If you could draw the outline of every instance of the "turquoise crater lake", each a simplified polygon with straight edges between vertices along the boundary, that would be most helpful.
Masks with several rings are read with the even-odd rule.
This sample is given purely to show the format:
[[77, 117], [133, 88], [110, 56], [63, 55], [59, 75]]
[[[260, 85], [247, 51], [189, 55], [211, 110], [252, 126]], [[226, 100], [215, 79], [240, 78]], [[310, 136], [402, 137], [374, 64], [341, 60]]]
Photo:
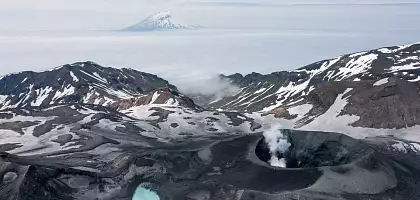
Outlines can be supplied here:
[[148, 189], [146, 189], [140, 186], [138, 186], [133, 196], [132, 200], [160, 200], [159, 196], [154, 192]]

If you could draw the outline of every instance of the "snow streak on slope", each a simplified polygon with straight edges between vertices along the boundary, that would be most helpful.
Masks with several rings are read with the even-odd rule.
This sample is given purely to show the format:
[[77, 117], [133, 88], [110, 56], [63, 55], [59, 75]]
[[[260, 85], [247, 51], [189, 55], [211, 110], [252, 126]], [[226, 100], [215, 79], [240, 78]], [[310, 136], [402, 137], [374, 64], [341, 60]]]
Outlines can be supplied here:
[[72, 75], [73, 81], [78, 82], [79, 80], [74, 74], [71, 70], [70, 73], [71, 77]]
[[134, 97], [147, 95], [148, 92], [159, 88], [169, 88], [176, 91], [176, 87], [171, 85], [166, 81], [154, 75], [141, 72], [129, 69], [118, 69], [99, 66], [95, 63], [91, 62], [83, 62], [60, 66], [48, 71], [38, 72], [33, 72], [29, 71], [6, 75], [0, 82], [3, 86], [0, 90], [1, 99], [0, 100], [0, 109], [12, 108], [30, 106], [43, 106], [55, 104], [70, 103], [76, 103], [93, 104], [105, 106], [109, 106], [123, 99], [134, 98]]
[[[261, 111], [268, 111], [273, 109], [281, 105], [290, 97], [294, 96], [298, 94], [305, 94], [304, 92], [308, 87], [312, 79], [313, 78], [317, 75], [323, 72], [336, 63], [340, 60], [340, 57], [330, 60], [324, 62], [319, 69], [311, 70], [302, 69], [300, 70], [296, 70], [296, 72], [304, 72], [307, 74], [309, 74], [309, 78], [302, 83], [295, 83], [291, 82], [286, 86], [281, 87], [277, 92], [278, 96], [282, 96], [282, 98], [277, 101], [277, 104], [265, 108]], [[310, 93], [310, 88], [309, 91]]]
[[321, 83], [336, 81], [358, 81], [373, 80], [396, 76], [402, 79], [412, 82], [416, 82], [420, 79], [420, 75], [417, 71], [420, 67], [420, 44], [415, 44], [396, 47], [390, 47], [344, 55], [339, 57], [314, 63], [293, 71], [288, 71], [276, 72], [265, 75], [254, 73], [244, 76], [237, 74], [222, 77], [228, 80], [234, 85], [240, 88], [239, 92], [235, 95], [231, 97], [227, 97], [211, 103], [209, 107], [219, 108], [227, 110], [235, 110], [251, 112], [258, 111], [269, 111], [280, 106], [286, 106], [301, 101]]

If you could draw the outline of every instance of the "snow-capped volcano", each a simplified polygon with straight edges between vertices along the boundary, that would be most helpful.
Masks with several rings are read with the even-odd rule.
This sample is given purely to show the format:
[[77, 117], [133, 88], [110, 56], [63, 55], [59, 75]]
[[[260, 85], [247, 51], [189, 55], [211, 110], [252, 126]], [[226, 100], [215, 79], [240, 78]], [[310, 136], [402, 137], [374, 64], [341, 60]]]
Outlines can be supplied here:
[[166, 12], [162, 12], [156, 13], [148, 17], [139, 23], [135, 24], [124, 29], [122, 30], [127, 31], [148, 31], [157, 30], [176, 29], [189, 29], [194, 27], [192, 26], [185, 26], [180, 24], [176, 24], [172, 22], [172, 18], [171, 11], [164, 11]]

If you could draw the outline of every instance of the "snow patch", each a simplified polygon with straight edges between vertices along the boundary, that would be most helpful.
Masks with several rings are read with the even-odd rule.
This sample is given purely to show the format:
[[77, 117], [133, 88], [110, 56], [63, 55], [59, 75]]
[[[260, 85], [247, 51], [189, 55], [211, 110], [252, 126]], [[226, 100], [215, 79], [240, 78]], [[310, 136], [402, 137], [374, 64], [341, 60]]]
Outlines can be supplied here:
[[345, 67], [343, 67], [339, 68], [339, 72], [332, 77], [333, 78], [339, 81], [361, 73], [365, 72], [370, 69], [372, 62], [378, 58], [378, 56], [379, 55], [371, 53], [373, 54], [369, 54], [354, 58], [347, 63]]
[[95, 71], [93, 75], [92, 75], [89, 73], [82, 70], [79, 71], [90, 77], [106, 84], [108, 83], [107, 80], [101, 77], [100, 77]]
[[420, 61], [416, 62], [413, 62], [409, 64], [401, 65], [397, 65], [390, 68], [391, 72], [395, 72], [403, 70], [410, 70], [419, 69], [420, 67]]
[[67, 96], [74, 94], [75, 90], [75, 88], [73, 86], [69, 85], [62, 91], [56, 91], [56, 92], [53, 98], [52, 97], [52, 102], [50, 103], [55, 103], [53, 102], [64, 97]]
[[388, 53], [386, 54], [391, 53], [392, 53], [395, 51], [388, 48], [382, 48], [377, 50], [382, 53]]
[[71, 70], [70, 72], [71, 77], [72, 76], [74, 82], [78, 82], [79, 80], [74, 74]]
[[20, 82], [23, 83], [29, 78], [26, 77]]
[[254, 94], [257, 94], [262, 92], [266, 90], [266, 88], [262, 88], [254, 92]]
[[305, 82], [298, 84], [291, 82], [286, 86], [281, 87], [276, 93], [277, 93], [279, 98], [277, 99], [281, 99], [280, 96], [287, 97], [279, 101], [275, 104], [271, 106], [265, 108], [261, 111], [265, 112], [269, 111], [283, 104], [284, 101], [289, 97], [299, 93], [303, 91], [308, 87], [310, 82], [312, 78], [328, 69], [339, 61], [341, 57], [336, 57], [336, 58], [329, 60], [323, 62], [321, 66], [317, 69], [310, 70], [304, 69], [297, 70], [294, 72], [304, 72], [308, 74], [310, 74], [310, 76]]
[[410, 80], [407, 81], [411, 82], [416, 82], [420, 81], [420, 76], [419, 76], [417, 78]]
[[104, 78], [100, 76], [97, 72], [93, 72], [93, 74], [96, 78], [102, 82], [107, 83], [108, 83], [107, 79]]
[[346, 105], [348, 103], [346, 99], [343, 99], [343, 96], [347, 93], [352, 90], [352, 88], [348, 88], [345, 92], [337, 96], [336, 100], [335, 101], [325, 113], [317, 117], [315, 117], [313, 121], [308, 124], [307, 124], [300, 128], [298, 129], [317, 131], [326, 131], [326, 127], [328, 130], [332, 130], [336, 132], [342, 132], [342, 127], [347, 127], [352, 123], [358, 120], [359, 118], [358, 116], [354, 116], [346, 115], [339, 116], [339, 115]]
[[151, 100], [150, 103], [151, 104], [152, 104], [157, 100], [160, 95], [160, 93], [156, 91], [153, 95]]
[[350, 55], [349, 57], [352, 58], [356, 57], [361, 56], [367, 53], [368, 52], [365, 51], [356, 53]]
[[10, 96], [7, 95], [0, 95], [0, 103], [2, 103]]
[[404, 153], [415, 152], [417, 154], [419, 154], [420, 152], [420, 144], [416, 143], [412, 143], [399, 141], [396, 141], [396, 143], [391, 145], [390, 147], [393, 151], [394, 150]]
[[374, 83], [373, 86], [379, 86], [385, 84], [389, 82], [389, 78], [384, 78]]
[[132, 95], [126, 92], [120, 91], [121, 90], [116, 90], [108, 88], [103, 88], [106, 93], [117, 97], [120, 98], [125, 99], [134, 97]]
[[292, 115], [298, 115], [298, 117], [302, 117], [307, 113], [313, 108], [313, 105], [309, 104], [303, 104], [301, 105], [292, 107], [288, 109], [289, 114]]
[[43, 102], [50, 94], [51, 90], [52, 92], [52, 87], [49, 87], [48, 85], [48, 87], [35, 90], [35, 91], [37, 95], [37, 99], [35, 99], [32, 103], [31, 101], [31, 106], [40, 106]]

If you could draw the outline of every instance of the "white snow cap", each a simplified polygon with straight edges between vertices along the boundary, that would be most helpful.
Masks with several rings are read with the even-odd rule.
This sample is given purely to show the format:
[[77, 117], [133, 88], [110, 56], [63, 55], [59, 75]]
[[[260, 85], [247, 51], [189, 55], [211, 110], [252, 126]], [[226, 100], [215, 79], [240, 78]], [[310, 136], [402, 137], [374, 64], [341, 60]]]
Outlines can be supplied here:
[[152, 15], [151, 15], [139, 23], [133, 25], [122, 30], [127, 31], [149, 31], [156, 30], [175, 29], [185, 29], [194, 28], [191, 26], [186, 26], [178, 24], [173, 23], [172, 20], [172, 16], [171, 11], [167, 11], [163, 12], [159, 12]]

